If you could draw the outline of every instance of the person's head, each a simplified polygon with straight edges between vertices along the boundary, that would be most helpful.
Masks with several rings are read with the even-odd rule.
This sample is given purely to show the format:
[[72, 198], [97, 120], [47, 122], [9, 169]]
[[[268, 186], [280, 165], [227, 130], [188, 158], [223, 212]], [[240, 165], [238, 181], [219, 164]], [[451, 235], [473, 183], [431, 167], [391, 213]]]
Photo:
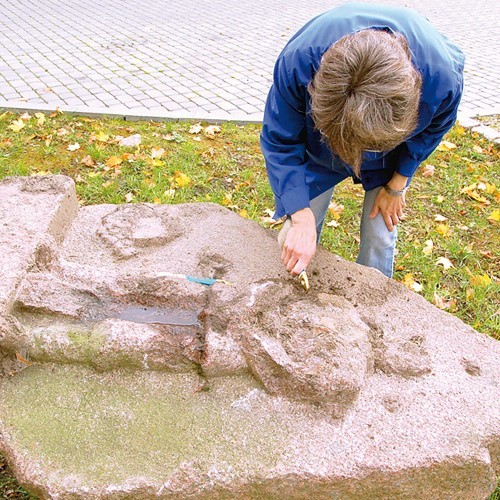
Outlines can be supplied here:
[[316, 127], [323, 135], [332, 150], [359, 175], [363, 151], [369, 150], [386, 151], [394, 148], [403, 141], [417, 126], [421, 83], [421, 75], [411, 62], [411, 54], [405, 38], [399, 34], [376, 29], [367, 29], [345, 36], [331, 46], [324, 54], [317, 72], [309, 86], [312, 115]]

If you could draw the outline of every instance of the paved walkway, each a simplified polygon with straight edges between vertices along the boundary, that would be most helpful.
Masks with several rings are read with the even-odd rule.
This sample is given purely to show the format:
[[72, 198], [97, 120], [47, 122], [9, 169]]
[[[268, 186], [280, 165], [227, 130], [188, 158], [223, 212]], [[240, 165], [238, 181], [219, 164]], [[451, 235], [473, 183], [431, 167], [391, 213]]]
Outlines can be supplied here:
[[[290, 36], [311, 17], [341, 2], [332, 0], [6, 0], [0, 1], [0, 107], [44, 110], [58, 107], [66, 111], [116, 114], [126, 116], [214, 119], [260, 120], [276, 57]], [[444, 33], [461, 47], [467, 56], [465, 91], [460, 110], [462, 114], [488, 114], [500, 111], [499, 81], [500, 77], [500, 2], [496, 0], [471, 1], [467, 0], [390, 0], [383, 3], [407, 5], [423, 13]]]

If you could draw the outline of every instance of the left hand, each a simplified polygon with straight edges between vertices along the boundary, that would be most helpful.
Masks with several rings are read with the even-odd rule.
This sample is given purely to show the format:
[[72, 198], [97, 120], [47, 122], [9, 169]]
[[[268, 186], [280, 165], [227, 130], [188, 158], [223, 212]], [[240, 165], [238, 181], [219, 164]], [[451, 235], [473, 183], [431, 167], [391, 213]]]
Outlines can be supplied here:
[[[404, 194], [398, 197], [392, 196], [383, 188], [379, 191], [372, 210], [369, 217], [372, 219], [376, 217], [380, 212], [389, 231], [392, 232], [397, 224], [404, 218], [404, 214], [403, 210], [406, 205]], [[388, 186], [395, 190], [399, 190], [405, 187], [407, 178], [397, 173], [395, 173]]]

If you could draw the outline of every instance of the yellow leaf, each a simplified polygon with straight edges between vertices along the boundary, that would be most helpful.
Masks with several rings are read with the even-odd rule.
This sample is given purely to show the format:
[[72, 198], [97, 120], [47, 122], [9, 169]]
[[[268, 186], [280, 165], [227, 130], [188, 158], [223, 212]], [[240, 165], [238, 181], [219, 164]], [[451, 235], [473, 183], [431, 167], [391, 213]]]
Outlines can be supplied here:
[[14, 120], [8, 128], [12, 130], [17, 133], [18, 132], [23, 128], [24, 128], [25, 124], [23, 120]]
[[76, 143], [68, 145], [67, 150], [70, 151], [75, 151], [79, 149], [80, 149], [80, 147], [79, 143]]
[[440, 195], [439, 194], [436, 198], [436, 203], [440, 204], [444, 202], [444, 196]]
[[416, 292], [421, 292], [423, 288], [423, 286], [419, 283], [415, 281], [414, 276], [410, 273], [409, 273], [404, 276], [403, 280], [403, 284], [410, 289]]
[[488, 205], [491, 203], [488, 199], [481, 195], [476, 191], [474, 190], [472, 190], [467, 192], [467, 195], [474, 200], [484, 204]]
[[491, 278], [486, 274], [482, 275], [475, 275], [470, 278], [470, 285], [474, 287], [487, 286], [491, 283]]
[[95, 141], [96, 140], [100, 142], [108, 142], [109, 138], [109, 135], [104, 132], [102, 131], [103, 130], [99, 131], [95, 137]]
[[335, 203], [337, 202], [332, 201], [329, 205], [328, 210], [328, 212], [334, 220], [339, 220], [339, 219], [341, 215], [344, 210], [344, 205], [340, 204]]
[[500, 222], [500, 211], [499, 209], [495, 209], [488, 217], [487, 220], [491, 222]]
[[495, 184], [487, 183], [485, 183], [485, 192], [488, 194], [493, 194], [496, 192], [497, 188]]
[[109, 167], [115, 167], [121, 164], [123, 161], [121, 157], [114, 156], [110, 156], [107, 160], [105, 164]]
[[192, 125], [189, 130], [189, 133], [192, 134], [199, 134], [203, 129], [201, 123], [197, 123], [197, 124]]
[[179, 188], [186, 187], [190, 185], [192, 181], [190, 177], [187, 175], [179, 171], [176, 171], [174, 177], [174, 182], [175, 186]]
[[156, 197], [153, 199], [153, 203], [156, 204], [161, 204], [162, 202], [160, 198]]
[[451, 261], [448, 259], [444, 257], [437, 258], [436, 265], [442, 265], [444, 269], [444, 270], [448, 270], [450, 268], [454, 267]]
[[45, 114], [39, 112], [34, 114], [37, 120], [37, 124], [38, 126], [42, 126], [45, 123], [46, 119]]
[[159, 159], [163, 157], [165, 153], [165, 151], [163, 148], [159, 147], [153, 147], [151, 151], [151, 158], [154, 159]]
[[231, 203], [232, 199], [232, 194], [230, 193], [226, 193], [222, 201], [221, 202], [222, 205], [227, 206]]
[[450, 236], [452, 231], [451, 230], [451, 229], [448, 225], [444, 224], [438, 224], [436, 228], [437, 233], [445, 237]]
[[437, 149], [440, 151], [449, 151], [454, 149], [457, 147], [456, 144], [452, 143], [448, 141], [442, 141], [438, 147]]
[[238, 214], [242, 217], [247, 219], [251, 218], [250, 217], [246, 209], [243, 209], [238, 212]]
[[422, 251], [424, 255], [429, 255], [432, 253], [433, 249], [433, 241], [431, 240], [426, 240]]

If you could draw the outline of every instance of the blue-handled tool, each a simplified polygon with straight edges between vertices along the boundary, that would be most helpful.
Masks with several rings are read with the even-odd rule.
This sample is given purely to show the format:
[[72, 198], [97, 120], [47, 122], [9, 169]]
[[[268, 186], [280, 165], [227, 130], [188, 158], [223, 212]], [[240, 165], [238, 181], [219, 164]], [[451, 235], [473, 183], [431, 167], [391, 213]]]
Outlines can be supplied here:
[[228, 285], [231, 285], [231, 283], [225, 280], [213, 278], [209, 278], [195, 277], [190, 275], [173, 273], [167, 272], [160, 272], [155, 274], [155, 277], [166, 277], [184, 279], [191, 282], [201, 284], [207, 286], [211, 286], [216, 283], [220, 283]]

